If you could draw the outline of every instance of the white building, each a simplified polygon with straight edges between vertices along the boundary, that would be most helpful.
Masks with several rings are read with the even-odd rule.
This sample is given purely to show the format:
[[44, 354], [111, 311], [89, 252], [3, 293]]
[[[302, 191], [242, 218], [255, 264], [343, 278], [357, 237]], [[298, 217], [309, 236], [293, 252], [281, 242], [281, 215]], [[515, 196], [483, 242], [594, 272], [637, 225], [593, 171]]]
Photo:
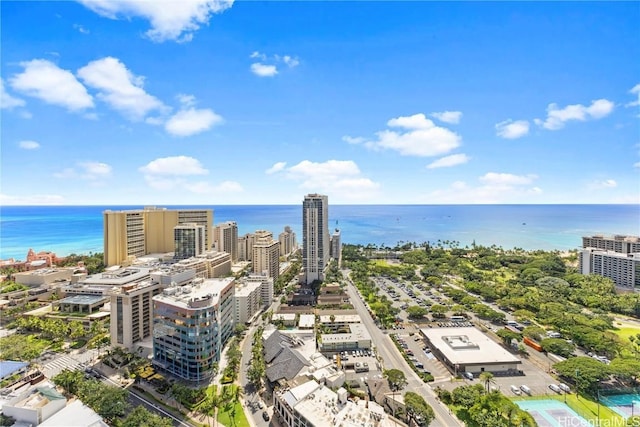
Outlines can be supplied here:
[[616, 235], [612, 236], [596, 235], [591, 236], [583, 236], [582, 241], [583, 241], [582, 248], [594, 248], [609, 251], [627, 254], [640, 252], [640, 237], [636, 236]]
[[6, 416], [12, 417], [17, 421], [27, 423], [36, 427], [66, 406], [66, 398], [62, 395], [50, 384], [42, 384], [35, 387], [31, 387], [12, 398], [6, 403], [2, 405], [2, 413]]
[[517, 371], [519, 366], [522, 362], [519, 358], [510, 353], [476, 328], [472, 327], [463, 327], [459, 328], [426, 328], [419, 330], [426, 339], [429, 346], [433, 350], [433, 354], [454, 373], [466, 372], [479, 373], [484, 371], [493, 372], [510, 372]]
[[610, 279], [614, 282], [616, 286], [628, 289], [640, 290], [640, 252], [632, 253], [623, 253], [603, 250], [592, 248], [585, 248], [580, 252], [579, 267], [579, 271], [583, 274], [596, 274]]
[[302, 247], [303, 255], [303, 265], [304, 275], [303, 282], [308, 285], [317, 280], [321, 281], [324, 280], [324, 271], [329, 261], [330, 253], [330, 239], [328, 227], [328, 198], [326, 195], [310, 194], [304, 198], [302, 215], [303, 225], [303, 243]]
[[299, 318], [298, 327], [300, 329], [313, 329], [315, 325], [315, 315], [311, 314], [301, 314]]
[[382, 407], [375, 402], [362, 400], [357, 403], [347, 400], [348, 392], [342, 387], [336, 392], [312, 380], [295, 387], [279, 391], [274, 394], [274, 414], [278, 419], [280, 425], [287, 427], [321, 427], [332, 426], [355, 427], [390, 427], [394, 424], [384, 411]]
[[270, 305], [274, 297], [274, 279], [270, 277], [260, 274], [252, 274], [244, 279], [246, 283], [255, 282], [260, 284], [260, 291], [261, 293], [260, 297], [263, 307], [266, 307]]
[[236, 284], [234, 299], [235, 299], [235, 313], [234, 315], [236, 324], [244, 324], [253, 320], [254, 316], [259, 312], [262, 307], [261, 300], [261, 290], [262, 282], [250, 281]]
[[362, 349], [370, 349], [372, 345], [371, 341], [371, 337], [368, 331], [364, 325], [359, 323], [352, 323], [348, 325], [349, 329], [349, 333], [321, 334], [318, 345], [321, 352], [326, 353], [331, 353], [343, 351], [348, 351]]

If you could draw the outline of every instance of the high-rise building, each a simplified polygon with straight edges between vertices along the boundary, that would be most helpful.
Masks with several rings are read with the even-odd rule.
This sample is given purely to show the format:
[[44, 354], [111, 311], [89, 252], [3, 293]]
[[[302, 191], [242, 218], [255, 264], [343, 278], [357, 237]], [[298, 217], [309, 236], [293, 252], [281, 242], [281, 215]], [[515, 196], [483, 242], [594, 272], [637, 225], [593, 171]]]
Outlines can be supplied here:
[[341, 234], [340, 230], [336, 228], [333, 233], [331, 237], [331, 256], [336, 262], [339, 268], [341, 265], [342, 248], [341, 241]]
[[205, 250], [205, 227], [194, 223], [187, 223], [174, 226], [174, 241], [175, 243], [174, 258], [180, 260], [196, 256], [202, 254]]
[[180, 224], [195, 223], [205, 227], [205, 250], [210, 249], [213, 239], [213, 211], [209, 209], [188, 209], [170, 210], [165, 208], [145, 207], [144, 209], [120, 211], [107, 210], [103, 212], [104, 252], [104, 263], [109, 266], [129, 263], [133, 259], [147, 254], [173, 252], [175, 247], [174, 227]]
[[252, 320], [260, 310], [261, 306], [261, 283], [253, 281], [245, 282], [236, 285], [234, 298], [235, 304], [235, 324], [244, 324]]
[[255, 235], [250, 233], [244, 234], [246, 235], [238, 237], [238, 257], [239, 261], [251, 261], [253, 254], [253, 246], [255, 239]]
[[231, 256], [232, 263], [236, 263], [238, 260], [238, 232], [237, 223], [233, 221], [229, 221], [220, 224], [215, 227], [214, 243], [215, 241], [216, 250], [229, 253]]
[[263, 274], [251, 274], [244, 279], [246, 283], [260, 283], [260, 298], [262, 307], [266, 308], [270, 305], [273, 300], [274, 296], [274, 279]]
[[214, 374], [215, 363], [219, 362], [223, 346], [233, 334], [234, 316], [234, 295], [235, 285], [233, 277], [222, 279], [196, 279], [192, 285], [178, 286], [166, 288], [162, 293], [153, 297], [154, 311], [153, 348], [153, 364], [168, 373], [186, 381], [198, 383], [210, 379]]
[[274, 240], [270, 232], [260, 230], [255, 232], [256, 240], [253, 246], [252, 269], [254, 273], [260, 274], [264, 273], [275, 280], [279, 277], [279, 254], [280, 256], [279, 242]]
[[640, 237], [634, 236], [618, 235], [612, 236], [595, 235], [591, 236], [583, 236], [582, 239], [583, 243], [582, 248], [595, 248], [620, 253], [636, 253], [640, 252]]
[[296, 236], [290, 226], [286, 226], [283, 232], [279, 234], [280, 252], [280, 256], [287, 256], [292, 253], [297, 249]]
[[328, 263], [330, 254], [330, 240], [328, 226], [328, 198], [326, 195], [310, 194], [305, 197], [303, 204], [302, 218], [303, 222], [303, 256], [304, 284], [310, 284], [317, 280], [323, 281], [324, 277], [324, 271]]

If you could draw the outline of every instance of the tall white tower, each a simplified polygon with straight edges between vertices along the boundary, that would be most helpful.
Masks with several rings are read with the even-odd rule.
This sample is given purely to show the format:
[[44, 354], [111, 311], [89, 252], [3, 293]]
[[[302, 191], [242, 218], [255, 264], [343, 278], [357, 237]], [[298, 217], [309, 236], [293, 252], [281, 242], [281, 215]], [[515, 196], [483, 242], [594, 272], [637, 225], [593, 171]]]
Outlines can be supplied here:
[[303, 225], [303, 257], [304, 283], [309, 284], [316, 280], [324, 280], [324, 270], [329, 262], [330, 252], [330, 239], [328, 227], [328, 198], [326, 195], [310, 194], [304, 198], [302, 215]]

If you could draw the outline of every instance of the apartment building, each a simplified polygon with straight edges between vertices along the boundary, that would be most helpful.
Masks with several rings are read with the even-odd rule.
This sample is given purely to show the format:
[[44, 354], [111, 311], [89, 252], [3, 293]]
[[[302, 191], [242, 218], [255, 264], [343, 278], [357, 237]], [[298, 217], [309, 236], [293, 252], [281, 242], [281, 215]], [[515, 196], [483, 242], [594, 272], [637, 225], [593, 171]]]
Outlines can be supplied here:
[[303, 266], [304, 274], [303, 283], [310, 284], [317, 280], [324, 281], [324, 272], [329, 260], [330, 252], [330, 239], [328, 227], [328, 198], [326, 195], [310, 194], [304, 197], [302, 215], [303, 225], [303, 243], [302, 247], [303, 255]]
[[227, 276], [231, 273], [231, 255], [225, 252], [207, 251], [200, 255], [179, 261], [176, 265], [186, 268], [194, 269], [196, 272], [196, 277], [205, 278], [215, 278]]
[[197, 279], [190, 285], [172, 287], [164, 289], [162, 293], [153, 297], [154, 322], [153, 343], [153, 364], [171, 375], [186, 381], [197, 383], [210, 379], [214, 373], [214, 365], [219, 362], [223, 346], [233, 334], [234, 318], [234, 297], [235, 285], [233, 277], [221, 279]]
[[296, 251], [297, 247], [296, 236], [290, 226], [286, 226], [283, 232], [279, 234], [278, 239], [280, 246], [280, 256], [287, 256]]
[[255, 315], [259, 312], [263, 305], [261, 302], [261, 291], [262, 283], [255, 281], [239, 283], [236, 286], [234, 300], [235, 298], [235, 305], [234, 320], [236, 324], [244, 324], [252, 321]]
[[206, 250], [205, 241], [205, 227], [195, 223], [187, 223], [183, 224], [180, 224], [174, 227], [174, 259], [181, 260], [200, 255]]
[[238, 260], [238, 230], [237, 223], [233, 221], [229, 221], [220, 224], [215, 227], [214, 238], [214, 243], [217, 250], [231, 254], [231, 262], [235, 264]]
[[165, 208], [145, 207], [144, 209], [120, 211], [107, 210], [103, 212], [104, 256], [104, 261], [107, 266], [127, 264], [131, 263], [133, 259], [152, 253], [160, 253], [173, 252], [175, 248], [175, 242], [174, 227], [181, 224], [193, 223], [203, 226], [205, 230], [205, 250], [211, 247], [213, 240], [213, 209], [188, 209], [170, 210]]
[[279, 242], [274, 240], [272, 233], [261, 230], [255, 232], [256, 238], [253, 248], [252, 267], [253, 273], [261, 274], [264, 273], [275, 280], [279, 277], [280, 267], [279, 259], [280, 253]]
[[341, 235], [341, 231], [336, 228], [331, 236], [331, 246], [330, 255], [337, 263], [339, 268], [341, 266], [342, 254]]
[[251, 233], [248, 233], [238, 238], [238, 261], [251, 261], [253, 254], [253, 247], [255, 239], [255, 235]]
[[596, 274], [611, 279], [617, 287], [633, 290], [640, 290], [640, 252], [632, 253], [622, 253], [592, 248], [583, 248], [580, 254], [579, 263], [579, 271], [583, 274]]
[[582, 241], [582, 248], [594, 248], [612, 252], [628, 254], [631, 253], [640, 253], [640, 237], [636, 236], [616, 235], [612, 236], [596, 235], [591, 236], [583, 236]]
[[251, 274], [243, 280], [247, 283], [260, 283], [260, 297], [261, 303], [264, 307], [268, 307], [271, 303], [274, 297], [274, 279], [263, 274]]

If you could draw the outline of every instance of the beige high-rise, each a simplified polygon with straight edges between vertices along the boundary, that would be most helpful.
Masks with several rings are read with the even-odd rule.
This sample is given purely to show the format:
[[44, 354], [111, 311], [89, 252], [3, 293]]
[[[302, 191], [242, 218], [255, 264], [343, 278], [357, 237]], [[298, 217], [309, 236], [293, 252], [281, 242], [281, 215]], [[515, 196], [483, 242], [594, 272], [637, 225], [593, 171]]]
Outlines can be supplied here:
[[186, 209], [170, 210], [165, 208], [145, 207], [145, 209], [121, 211], [114, 211], [108, 210], [103, 212], [104, 252], [104, 262], [108, 266], [126, 263], [133, 258], [138, 257], [151, 253], [160, 253], [173, 252], [175, 248], [174, 229], [178, 224], [194, 223], [205, 227], [205, 249], [210, 249], [213, 239], [213, 209]]
[[262, 230], [256, 231], [256, 241], [253, 247], [253, 257], [252, 261], [253, 267], [253, 272], [259, 274], [266, 273], [267, 276], [276, 280], [279, 276], [279, 262], [280, 246], [279, 242], [274, 240], [272, 233]]

